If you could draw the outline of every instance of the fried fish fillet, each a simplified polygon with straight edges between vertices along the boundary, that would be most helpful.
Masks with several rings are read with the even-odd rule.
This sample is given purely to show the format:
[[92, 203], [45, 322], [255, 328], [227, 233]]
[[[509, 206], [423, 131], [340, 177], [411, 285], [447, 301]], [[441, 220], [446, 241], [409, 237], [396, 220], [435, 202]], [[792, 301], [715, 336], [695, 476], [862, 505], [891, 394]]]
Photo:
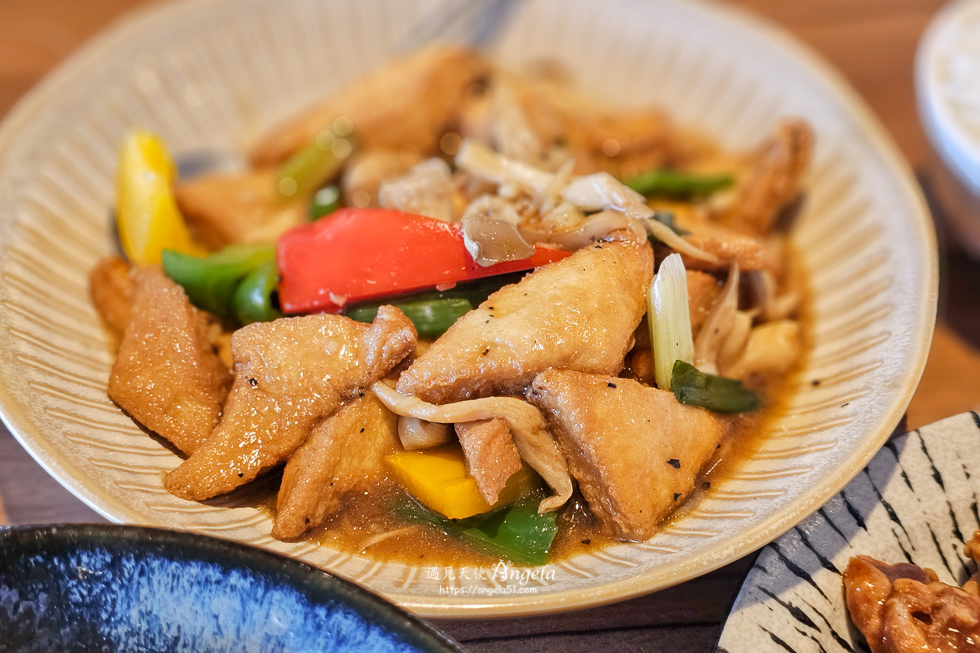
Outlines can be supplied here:
[[558, 370], [549, 370], [537, 375], [528, 392], [527, 400], [542, 410], [574, 477], [591, 509], [617, 536], [629, 540], [642, 541], [653, 535], [664, 518], [684, 501], [694, 488], [696, 478], [721, 441], [723, 428], [708, 410], [681, 405], [670, 392], [646, 386], [629, 379]]
[[537, 373], [549, 368], [569, 369], [604, 374], [618, 374], [633, 339], [633, 333], [646, 311], [645, 296], [652, 277], [653, 257], [648, 244], [629, 241], [600, 242], [580, 250], [569, 257], [536, 270], [516, 284], [500, 289], [474, 310], [463, 316], [401, 375], [396, 389], [436, 404], [494, 395], [521, 394]]
[[512, 436], [509, 425], [504, 419], [497, 418], [456, 424], [455, 429], [466, 460], [467, 473], [474, 478], [481, 496], [491, 505], [496, 504], [500, 492], [506, 485], [508, 480], [522, 468], [522, 461]]
[[286, 540], [295, 539], [308, 530], [321, 524], [340, 507], [348, 493], [370, 490], [385, 474], [384, 458], [400, 450], [397, 429], [397, 416], [391, 412], [370, 392], [343, 406], [314, 429], [305, 443], [296, 450], [286, 464], [278, 496], [276, 520], [272, 533], [275, 538]]
[[304, 202], [287, 202], [278, 196], [275, 171], [259, 169], [228, 173], [218, 173], [201, 176], [177, 184], [174, 190], [177, 203], [195, 237], [211, 249], [220, 249], [230, 244], [273, 241], [286, 230], [307, 220]]
[[261, 139], [249, 154], [253, 165], [271, 165], [279, 163], [310, 142], [335, 119], [343, 117], [351, 120], [359, 144], [366, 148], [398, 150], [412, 148], [423, 154], [434, 152], [442, 132], [457, 121], [464, 97], [471, 85], [489, 73], [489, 64], [475, 52], [458, 46], [442, 46], [426, 48], [407, 58], [396, 61], [362, 78], [342, 91], [338, 96], [313, 107], [277, 126]]
[[173, 495], [192, 500], [201, 500], [228, 492], [252, 480], [260, 473], [287, 459], [307, 438], [314, 427], [346, 401], [358, 396], [364, 388], [385, 375], [413, 350], [416, 340], [415, 327], [397, 308], [383, 305], [370, 327], [338, 315], [314, 315], [280, 319], [273, 322], [251, 324], [236, 331], [232, 339], [235, 379], [220, 421], [209, 439], [183, 463], [166, 476], [165, 485]]
[[723, 271], [728, 269], [732, 263], [738, 263], [740, 270], [749, 271], [775, 268], [778, 264], [778, 257], [767, 248], [766, 241], [761, 238], [735, 230], [699, 217], [679, 213], [676, 220], [677, 225], [689, 233], [684, 238], [690, 244], [716, 257], [718, 262], [714, 263], [682, 255], [686, 268], [713, 271]]
[[801, 178], [809, 163], [813, 146], [813, 132], [808, 123], [799, 119], [782, 121], [773, 137], [765, 146], [752, 172], [742, 185], [737, 199], [731, 212], [724, 216], [724, 222], [733, 229], [749, 234], [761, 236], [768, 233], [780, 213], [797, 195]]
[[134, 285], [130, 275], [131, 265], [119, 256], [109, 256], [100, 260], [89, 274], [89, 290], [93, 303], [103, 322], [117, 337], [122, 335], [129, 321], [133, 301]]
[[186, 454], [192, 453], [209, 437], [217, 422], [231, 379], [228, 369], [221, 363], [208, 338], [208, 325], [205, 315], [192, 306], [182, 288], [166, 277], [159, 267], [148, 267], [134, 271], [132, 301], [116, 360], [109, 377], [108, 396], [144, 426], [165, 438]]

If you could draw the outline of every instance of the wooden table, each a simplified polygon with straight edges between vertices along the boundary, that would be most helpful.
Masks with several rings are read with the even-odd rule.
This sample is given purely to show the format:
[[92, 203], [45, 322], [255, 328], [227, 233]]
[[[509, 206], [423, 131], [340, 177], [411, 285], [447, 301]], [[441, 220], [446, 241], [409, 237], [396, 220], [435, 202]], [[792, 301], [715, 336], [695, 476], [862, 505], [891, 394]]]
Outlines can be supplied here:
[[[941, 0], [810, 0], [804, 3], [781, 0], [733, 0], [781, 24], [824, 55], [845, 74], [885, 124], [916, 171], [927, 193], [936, 168], [915, 109], [912, 73], [915, 46], [923, 28], [941, 4]], [[587, 651], [614, 644], [618, 651], [711, 651], [729, 605], [751, 563], [751, 556], [707, 576], [661, 593], [605, 607], [563, 615], [493, 621], [440, 622], [436, 625], [474, 651]], [[939, 325], [923, 381], [908, 410], [910, 428], [980, 406], [980, 349], [980, 292], [974, 288], [980, 267], [957, 249], [944, 245], [942, 221], [938, 221], [943, 263]], [[144, 0], [5, 0], [0, 5], [0, 116], [6, 113], [16, 100], [58, 62], [113, 18]], [[103, 520], [49, 477], [18, 445], [9, 433], [0, 426], [0, 523], [20, 524]]]

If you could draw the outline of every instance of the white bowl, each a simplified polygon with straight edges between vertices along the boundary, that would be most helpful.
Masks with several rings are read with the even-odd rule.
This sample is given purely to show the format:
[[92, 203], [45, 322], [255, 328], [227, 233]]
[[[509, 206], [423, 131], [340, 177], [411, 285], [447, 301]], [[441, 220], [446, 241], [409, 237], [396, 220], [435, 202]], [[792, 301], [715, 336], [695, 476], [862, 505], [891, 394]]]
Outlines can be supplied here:
[[980, 0], [959, 0], [944, 7], [931, 22], [920, 43], [916, 57], [916, 90], [920, 116], [926, 132], [941, 160], [942, 166], [934, 180], [939, 197], [953, 226], [973, 254], [980, 256]]
[[756, 456], [713, 487], [701, 503], [646, 543], [618, 545], [547, 566], [548, 573], [524, 587], [447, 578], [442, 568], [383, 563], [308, 543], [282, 543], [271, 539], [268, 513], [227, 502], [196, 504], [175, 498], [162, 489], [161, 478], [180, 458], [141, 431], [107, 399], [105, 389], [113, 352], [86, 294], [86, 271], [115, 246], [109, 220], [116, 149], [125, 130], [137, 125], [158, 131], [178, 153], [205, 148], [242, 150], [264, 126], [376, 66], [415, 21], [440, 3], [393, 0], [201, 0], [157, 6], [138, 13], [103, 33], [27, 96], [0, 127], [0, 406], [10, 430], [49, 473], [111, 521], [184, 528], [269, 547], [353, 579], [409, 608], [428, 616], [473, 617], [558, 611], [605, 603], [667, 587], [713, 570], [768, 543], [811, 513], [843, 487], [871, 458], [898, 422], [919, 379], [930, 343], [936, 303], [937, 261], [930, 217], [909, 171], [879, 124], [836, 72], [781, 31], [720, 5], [676, 0], [529, 0], [516, 8], [493, 51], [499, 61], [512, 66], [547, 55], [568, 64], [583, 87], [617, 104], [661, 103], [682, 123], [701, 127], [728, 148], [748, 148], [760, 142], [782, 115], [799, 114], [813, 123], [818, 138], [813, 165], [805, 180], [809, 198], [793, 236], [812, 283], [808, 356], [791, 401]]

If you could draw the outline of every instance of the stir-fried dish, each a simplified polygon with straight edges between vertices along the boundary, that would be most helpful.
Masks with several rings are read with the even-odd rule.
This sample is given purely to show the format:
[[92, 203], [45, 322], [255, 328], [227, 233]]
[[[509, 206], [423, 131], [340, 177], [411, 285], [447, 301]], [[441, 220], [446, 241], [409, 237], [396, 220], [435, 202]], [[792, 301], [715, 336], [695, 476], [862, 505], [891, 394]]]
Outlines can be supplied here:
[[273, 535], [286, 541], [306, 536], [383, 557], [429, 561], [470, 556], [535, 565], [607, 540], [647, 540], [693, 494], [710, 485], [708, 471], [737, 454], [737, 445], [775, 413], [803, 347], [803, 275], [791, 256], [786, 233], [802, 197], [800, 184], [813, 142], [807, 124], [774, 116], [774, 133], [752, 153], [726, 153], [695, 132], [675, 126], [658, 108], [612, 109], [581, 95], [554, 65], [541, 65], [524, 75], [502, 70], [474, 52], [458, 47], [433, 47], [391, 64], [269, 132], [252, 149], [245, 170], [181, 177], [163, 142], [151, 132], [135, 131], [123, 143], [118, 171], [116, 218], [123, 257], [107, 257], [91, 271], [91, 296], [107, 327], [118, 335], [118, 355], [107, 387], [110, 398], [144, 427], [169, 442], [185, 459], [162, 482], [174, 496], [197, 502], [237, 491], [261, 476], [263, 487], [278, 484]]
[[[890, 565], [867, 556], [857, 556], [850, 560], [844, 575], [844, 583], [847, 606], [853, 622], [865, 637], [872, 653], [890, 653], [980, 651], [980, 575], [974, 574], [962, 588], [939, 582], [933, 570], [906, 563]], [[966, 553], [976, 562], [980, 562], [980, 530], [966, 545]]]

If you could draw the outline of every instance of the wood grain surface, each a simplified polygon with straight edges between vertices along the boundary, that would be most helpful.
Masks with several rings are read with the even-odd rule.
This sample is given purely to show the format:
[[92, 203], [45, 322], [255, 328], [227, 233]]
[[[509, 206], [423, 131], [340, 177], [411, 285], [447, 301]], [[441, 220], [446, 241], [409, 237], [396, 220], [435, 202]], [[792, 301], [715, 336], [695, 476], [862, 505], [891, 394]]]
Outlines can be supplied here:
[[[823, 55], [850, 81], [889, 130], [917, 174], [928, 196], [937, 168], [916, 112], [912, 71], [915, 47], [923, 29], [943, 2], [939, 0], [809, 0], [803, 3], [780, 0], [735, 0], [729, 4], [741, 6], [783, 26]], [[504, 620], [440, 622], [436, 625], [474, 651], [588, 651], [615, 644], [618, 653], [633, 651], [711, 651], [732, 598], [751, 563], [751, 556], [714, 573], [660, 593], [604, 607], [568, 614]], [[942, 219], [937, 217], [942, 259], [940, 320], [923, 380], [907, 412], [911, 428], [980, 406], [980, 297], [976, 283], [980, 267], [955, 247], [947, 246]], [[0, 0], [0, 117], [34, 84], [82, 43], [122, 13], [145, 2], [133, 0]], [[0, 426], [0, 525], [104, 520], [59, 486]]]

